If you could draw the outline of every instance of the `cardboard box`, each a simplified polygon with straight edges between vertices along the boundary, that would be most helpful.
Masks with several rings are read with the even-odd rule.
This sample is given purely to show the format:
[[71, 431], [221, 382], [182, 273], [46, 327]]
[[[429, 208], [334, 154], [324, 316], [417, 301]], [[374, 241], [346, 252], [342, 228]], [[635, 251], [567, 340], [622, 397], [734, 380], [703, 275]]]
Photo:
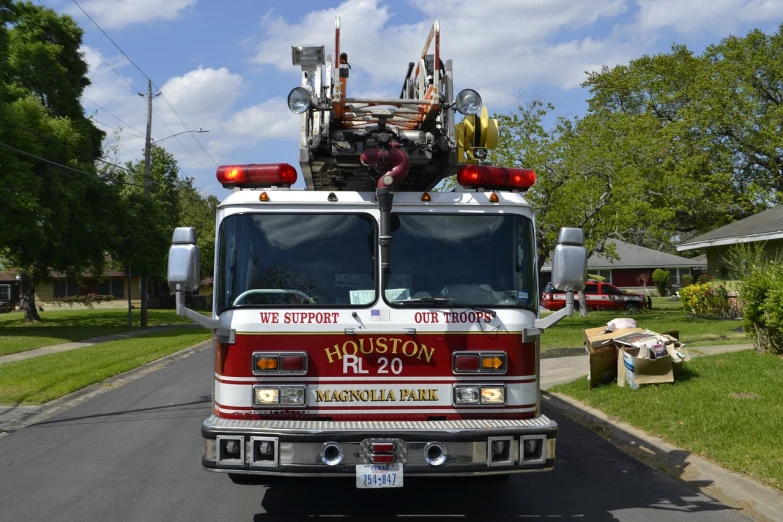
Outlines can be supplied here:
[[[588, 376], [590, 389], [602, 382], [610, 382], [616, 379], [617, 385], [622, 387], [629, 385], [634, 389], [643, 384], [673, 382], [675, 374], [679, 372], [683, 362], [690, 360], [687, 350], [678, 342], [679, 332], [675, 330], [659, 333], [639, 328], [622, 329], [611, 332], [605, 327], [582, 329], [589, 358], [589, 371]], [[667, 355], [653, 360], [639, 355], [641, 345], [653, 343], [661, 337], [668, 337], [666, 345]]]
[[[674, 339], [665, 345], [668, 355], [652, 359], [638, 356], [644, 347], [621, 346], [620, 351], [622, 355], [617, 361], [617, 386], [622, 387], [627, 385], [632, 389], [638, 389], [640, 385], [674, 382], [675, 373], [679, 373], [683, 363], [690, 360], [689, 354], [683, 345]], [[659, 337], [670, 334], [658, 334]]]
[[613, 332], [607, 332], [607, 327], [596, 327], [598, 328], [583, 329], [583, 335], [585, 339], [587, 352], [589, 357], [589, 369], [588, 376], [590, 389], [602, 382], [609, 382], [614, 381], [617, 377], [617, 362], [618, 356], [616, 344], [613, 338], [635, 332], [641, 332], [642, 328], [634, 328], [617, 330]]

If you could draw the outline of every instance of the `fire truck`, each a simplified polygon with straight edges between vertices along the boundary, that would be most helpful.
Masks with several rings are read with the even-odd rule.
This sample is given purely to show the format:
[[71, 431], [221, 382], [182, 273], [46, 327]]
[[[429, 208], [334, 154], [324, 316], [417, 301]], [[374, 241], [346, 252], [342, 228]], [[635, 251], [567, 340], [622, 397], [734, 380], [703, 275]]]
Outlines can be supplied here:
[[[335, 24], [334, 56], [326, 55], [323, 46], [292, 46], [292, 62], [301, 69], [301, 84], [288, 94], [288, 108], [301, 116], [299, 166], [306, 190], [292, 189], [300, 173], [289, 163], [219, 166], [217, 180], [231, 191], [217, 209], [212, 311], [211, 318], [184, 307], [185, 293], [198, 287], [200, 255], [193, 228], [176, 228], [168, 260], [168, 281], [177, 298], [177, 312], [214, 331], [213, 410], [202, 426], [203, 467], [241, 481], [249, 475], [352, 477], [358, 488], [396, 488], [409, 476], [494, 476], [499, 479], [521, 472], [553, 468], [558, 424], [541, 413], [539, 343], [543, 330], [574, 311], [573, 294], [585, 287], [586, 260], [582, 229], [562, 228], [553, 254], [552, 285], [567, 292], [567, 306], [545, 318], [540, 317], [534, 212], [523, 196], [536, 180], [532, 170], [494, 166], [487, 160], [498, 139], [498, 127], [474, 89], [453, 93], [452, 61], [440, 58], [440, 27], [435, 21], [420, 56], [408, 65], [398, 99], [351, 98], [347, 90], [350, 73], [349, 55], [340, 48], [340, 19]], [[457, 176], [453, 190], [434, 190], [444, 179]]]

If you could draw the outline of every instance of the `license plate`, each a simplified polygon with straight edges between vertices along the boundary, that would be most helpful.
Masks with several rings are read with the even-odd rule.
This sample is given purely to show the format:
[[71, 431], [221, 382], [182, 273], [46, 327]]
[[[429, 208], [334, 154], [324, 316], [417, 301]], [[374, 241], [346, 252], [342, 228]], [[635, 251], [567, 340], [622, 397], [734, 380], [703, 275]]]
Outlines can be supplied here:
[[364, 465], [356, 465], [356, 487], [362, 489], [388, 488], [403, 487], [403, 467], [399, 462], [394, 464]]

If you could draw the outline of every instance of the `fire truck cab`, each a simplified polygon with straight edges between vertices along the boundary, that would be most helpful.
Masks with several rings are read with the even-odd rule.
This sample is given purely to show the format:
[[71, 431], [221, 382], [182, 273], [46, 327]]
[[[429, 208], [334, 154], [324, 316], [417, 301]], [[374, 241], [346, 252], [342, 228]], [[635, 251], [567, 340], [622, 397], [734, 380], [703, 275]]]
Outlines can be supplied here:
[[[541, 320], [533, 209], [522, 196], [536, 181], [531, 170], [492, 166], [486, 159], [497, 141], [498, 128], [474, 90], [452, 93], [452, 63], [440, 58], [440, 28], [435, 21], [420, 57], [409, 64], [398, 99], [348, 98], [349, 57], [340, 48], [340, 19], [336, 19], [334, 59], [320, 46], [294, 46], [291, 60], [302, 69], [302, 84], [288, 95], [289, 109], [301, 115], [300, 168], [307, 190], [291, 190], [299, 173], [289, 164], [219, 166], [216, 178], [231, 191], [217, 210], [213, 307], [210, 318], [184, 307], [184, 293], [198, 287], [200, 257], [193, 228], [176, 228], [169, 256], [168, 280], [177, 297], [177, 312], [214, 331], [213, 414], [202, 423], [203, 467], [239, 478], [248, 475], [342, 476], [354, 478], [357, 488], [401, 487], [410, 475], [502, 475], [554, 467], [557, 424], [540, 412], [539, 338], [545, 328], [573, 312], [573, 292], [585, 288], [586, 260], [581, 229], [562, 228], [553, 261], [553, 285], [568, 293], [564, 309]], [[456, 175], [457, 188], [446, 192], [432, 190], [445, 178]]]

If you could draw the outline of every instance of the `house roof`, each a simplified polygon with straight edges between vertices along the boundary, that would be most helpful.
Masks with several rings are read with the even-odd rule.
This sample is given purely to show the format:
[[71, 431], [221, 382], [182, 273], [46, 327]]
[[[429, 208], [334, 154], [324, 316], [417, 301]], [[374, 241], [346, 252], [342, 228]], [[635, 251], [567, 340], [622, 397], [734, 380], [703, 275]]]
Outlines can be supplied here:
[[683, 242], [676, 247], [678, 251], [683, 251], [730, 244], [763, 241], [783, 238], [783, 203], [769, 209], [746, 218], [713, 230]]
[[[706, 267], [706, 261], [691, 259], [616, 240], [612, 239], [606, 241], [615, 245], [615, 251], [620, 259], [607, 259], [603, 253], [594, 253], [588, 260], [588, 269], [616, 269], [639, 268], [671, 268]], [[551, 265], [548, 261], [541, 270], [546, 271], [551, 271]]]

